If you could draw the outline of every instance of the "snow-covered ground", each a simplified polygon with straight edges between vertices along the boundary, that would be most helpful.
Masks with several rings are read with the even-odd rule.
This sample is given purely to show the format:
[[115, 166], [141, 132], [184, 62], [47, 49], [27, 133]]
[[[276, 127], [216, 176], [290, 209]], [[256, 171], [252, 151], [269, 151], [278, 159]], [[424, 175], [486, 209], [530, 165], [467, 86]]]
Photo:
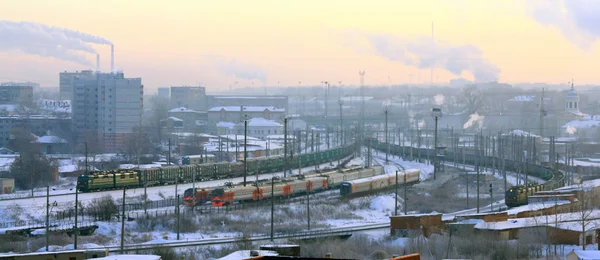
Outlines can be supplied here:
[[[149, 200], [162, 200], [168, 197], [175, 197], [176, 194], [182, 194], [186, 189], [194, 187], [198, 188], [223, 186], [227, 182], [239, 183], [243, 182], [243, 177], [236, 177], [238, 178], [215, 180], [211, 181], [173, 185], [150, 187], [145, 188]], [[27, 203], [28, 206], [23, 209], [25, 215], [22, 220], [29, 219], [28, 215], [36, 216], [40, 212], [45, 212], [46, 198], [46, 189], [37, 189], [35, 194], [44, 197], [24, 198], [20, 197], [30, 194], [31, 191], [22, 191], [16, 194], [7, 194], [5, 198], [15, 198], [16, 195], [23, 199], [13, 200], [0, 200], [0, 208], [5, 208], [14, 204], [18, 204]], [[74, 206], [74, 202], [75, 194], [73, 194], [76, 181], [74, 178], [69, 185], [61, 185], [51, 187], [50, 196], [50, 203], [58, 202], [54, 210], [65, 210]], [[122, 190], [107, 191], [88, 193], [79, 193], [78, 200], [82, 205], [86, 205], [94, 199], [107, 195], [111, 195], [114, 199], [118, 199], [122, 197]], [[126, 190], [126, 200], [131, 201], [137, 201], [144, 193], [144, 188], [136, 188]], [[263, 174], [258, 176], [259, 179], [268, 179], [273, 176], [284, 177], [283, 172], [275, 172], [277, 173]], [[319, 169], [332, 168], [337, 166], [337, 161], [333, 161], [331, 165], [327, 163], [319, 165]], [[302, 168], [302, 173], [306, 173], [315, 169], [314, 166]], [[354, 159], [350, 165], [361, 164], [361, 159]], [[256, 175], [247, 176], [247, 181], [252, 181], [256, 180]], [[298, 169], [292, 169], [292, 175], [298, 174]], [[54, 196], [52, 195], [71, 194], [71, 195]], [[2, 216], [2, 212], [0, 212], [0, 219]]]

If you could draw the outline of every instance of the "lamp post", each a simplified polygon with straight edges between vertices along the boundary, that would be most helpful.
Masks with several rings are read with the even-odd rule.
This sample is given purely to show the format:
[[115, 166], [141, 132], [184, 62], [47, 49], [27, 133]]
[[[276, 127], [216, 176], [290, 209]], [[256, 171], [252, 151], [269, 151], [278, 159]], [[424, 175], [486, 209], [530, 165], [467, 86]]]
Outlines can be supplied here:
[[389, 150], [388, 133], [388, 108], [386, 107], [384, 111], [385, 115], [385, 142], [387, 143], [388, 149], [386, 152], [386, 164], [390, 163], [389, 162], [388, 158]]
[[436, 175], [438, 170], [438, 154], [437, 137], [438, 119], [442, 116], [442, 112], [440, 108], [433, 108], [432, 111], [432, 117], [434, 117], [435, 121], [434, 140], [434, 175], [433, 173], [434, 180], [436, 179]]
[[[78, 231], [79, 233], [78, 224], [78, 196], [79, 186], [78, 188], [76, 183], [75, 192], [75, 208], [74, 229], [74, 234], [73, 232], [74, 238], [74, 248], [76, 251], [78, 243]], [[84, 142], [85, 152], [85, 170], [84, 174], [88, 174], [88, 149], [87, 142]]]
[[[343, 146], [344, 144], [343, 126], [343, 120], [342, 107], [344, 102], [343, 101], [340, 96], [340, 98], [338, 102], [340, 109], [340, 131], [339, 136], [340, 134], [340, 139], [339, 146]], [[338, 167], [340, 167], [340, 158], [338, 158]]]
[[247, 115], [245, 115], [244, 126], [244, 179], [243, 184], [244, 188], [246, 186], [247, 168], [247, 128], [248, 123], [247, 119]]

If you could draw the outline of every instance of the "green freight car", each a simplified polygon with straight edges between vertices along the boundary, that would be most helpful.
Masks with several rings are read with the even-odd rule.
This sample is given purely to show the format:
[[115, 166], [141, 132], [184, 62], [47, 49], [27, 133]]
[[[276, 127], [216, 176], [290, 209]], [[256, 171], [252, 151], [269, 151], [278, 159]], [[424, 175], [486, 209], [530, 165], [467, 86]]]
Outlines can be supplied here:
[[[239, 177], [244, 175], [244, 166], [243, 162], [222, 162], [217, 163], [182, 165], [158, 167], [154, 168], [137, 170], [120, 170], [108, 172], [96, 172], [89, 174], [79, 176], [77, 187], [80, 191], [85, 192], [101, 190], [119, 189], [124, 187], [131, 188], [138, 187], [163, 185], [228, 178]], [[355, 144], [318, 152], [306, 154], [294, 155], [287, 158], [287, 165], [288, 169], [294, 169], [299, 166], [306, 167], [311, 165], [327, 163], [346, 157], [352, 154], [356, 148]], [[247, 166], [247, 175], [279, 172], [284, 170], [286, 163], [283, 156], [275, 156], [268, 158], [264, 158], [248, 159]]]

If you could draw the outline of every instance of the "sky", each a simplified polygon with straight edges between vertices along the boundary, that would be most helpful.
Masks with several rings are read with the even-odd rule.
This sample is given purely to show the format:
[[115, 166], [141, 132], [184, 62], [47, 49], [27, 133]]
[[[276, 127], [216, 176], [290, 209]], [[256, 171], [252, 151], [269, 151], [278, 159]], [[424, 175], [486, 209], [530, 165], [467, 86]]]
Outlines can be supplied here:
[[244, 87], [318, 85], [324, 80], [336, 85], [356, 85], [360, 83], [359, 71], [365, 71], [365, 85], [448, 83], [449, 79], [462, 78], [478, 81], [567, 83], [573, 79], [580, 84], [598, 84], [597, 71], [600, 66], [600, 15], [600, 1], [588, 0], [495, 0], [377, 0], [305, 0], [301, 1], [273, 0], [232, 0], [224, 1], [182, 0], [167, 1], [147, 0], [1, 0], [0, 9], [0, 81], [33, 81], [45, 86], [58, 86], [58, 72], [96, 68], [96, 52], [100, 55], [101, 71], [110, 71], [110, 42], [115, 46], [115, 68], [124, 71], [127, 77], [141, 77], [147, 91], [175, 85], [204, 85], [208, 91]]

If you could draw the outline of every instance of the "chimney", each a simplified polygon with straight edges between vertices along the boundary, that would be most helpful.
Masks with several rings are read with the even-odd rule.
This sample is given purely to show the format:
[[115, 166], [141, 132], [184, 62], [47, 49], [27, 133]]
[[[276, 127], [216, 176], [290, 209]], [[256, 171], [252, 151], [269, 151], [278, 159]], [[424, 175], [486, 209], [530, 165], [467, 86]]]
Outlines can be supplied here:
[[114, 69], [114, 44], [111, 44], [111, 72], [112, 74], [115, 70]]
[[97, 54], [96, 65], [96, 72], [100, 72], [100, 58], [99, 54]]

